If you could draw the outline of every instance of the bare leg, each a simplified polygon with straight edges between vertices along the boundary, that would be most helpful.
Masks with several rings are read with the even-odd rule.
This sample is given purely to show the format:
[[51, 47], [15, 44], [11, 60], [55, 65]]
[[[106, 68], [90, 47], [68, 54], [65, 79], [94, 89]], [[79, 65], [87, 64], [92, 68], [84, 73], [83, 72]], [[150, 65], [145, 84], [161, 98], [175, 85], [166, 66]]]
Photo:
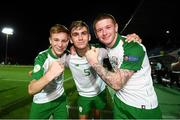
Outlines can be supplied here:
[[94, 119], [100, 119], [100, 110], [94, 109], [93, 108], [93, 113]]

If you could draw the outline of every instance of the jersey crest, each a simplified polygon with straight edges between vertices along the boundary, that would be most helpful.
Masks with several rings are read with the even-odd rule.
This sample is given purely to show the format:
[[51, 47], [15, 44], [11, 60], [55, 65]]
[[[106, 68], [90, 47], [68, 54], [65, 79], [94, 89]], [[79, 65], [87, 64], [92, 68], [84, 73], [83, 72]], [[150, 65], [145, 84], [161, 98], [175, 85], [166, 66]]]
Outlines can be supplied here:
[[37, 65], [35, 65], [33, 72], [35, 73], [39, 71], [41, 67], [38, 63]]
[[118, 67], [119, 64], [118, 59], [116, 56], [112, 56], [110, 60], [110, 62], [113, 68]]

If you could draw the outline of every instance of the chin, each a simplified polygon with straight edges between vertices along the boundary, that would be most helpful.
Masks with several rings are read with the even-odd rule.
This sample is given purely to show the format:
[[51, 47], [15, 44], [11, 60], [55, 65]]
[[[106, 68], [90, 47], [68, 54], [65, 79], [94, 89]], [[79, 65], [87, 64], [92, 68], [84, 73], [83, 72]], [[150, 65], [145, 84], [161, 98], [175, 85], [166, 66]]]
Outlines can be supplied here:
[[63, 50], [62, 52], [56, 52], [56, 55], [59, 56], [63, 54]]
[[81, 49], [85, 49], [87, 47], [83, 45], [84, 46], [78, 46], [75, 48]]
[[105, 45], [109, 45], [111, 43], [107, 42], [101, 42]]

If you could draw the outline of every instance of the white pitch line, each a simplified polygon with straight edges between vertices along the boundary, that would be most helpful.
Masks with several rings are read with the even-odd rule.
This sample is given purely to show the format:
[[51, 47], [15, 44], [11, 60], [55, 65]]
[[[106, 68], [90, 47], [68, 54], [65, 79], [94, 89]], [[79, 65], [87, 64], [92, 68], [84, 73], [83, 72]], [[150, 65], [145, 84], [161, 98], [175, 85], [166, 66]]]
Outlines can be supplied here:
[[25, 82], [29, 82], [31, 80], [26, 79], [22, 80], [12, 79], [2, 79], [0, 80], [7, 81], [12, 81]]
[[[0, 80], [7, 81], [12, 81], [25, 82], [30, 82], [32, 80], [26, 79], [21, 80], [23, 79], [20, 80], [18, 79], [19, 80], [15, 79], [2, 79]], [[63, 81], [66, 82], [70, 80], [71, 78], [72, 80], [72, 77], [69, 77]]]

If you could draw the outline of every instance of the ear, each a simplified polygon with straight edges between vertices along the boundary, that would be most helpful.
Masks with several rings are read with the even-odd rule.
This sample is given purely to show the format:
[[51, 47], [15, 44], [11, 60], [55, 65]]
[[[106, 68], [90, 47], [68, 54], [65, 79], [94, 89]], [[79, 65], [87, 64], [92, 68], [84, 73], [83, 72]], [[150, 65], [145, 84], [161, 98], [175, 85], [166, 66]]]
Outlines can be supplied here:
[[49, 38], [49, 42], [51, 45], [52, 42], [50, 36]]
[[96, 38], [97, 40], [98, 38], [98, 37], [96, 33], [96, 30], [94, 28], [94, 34]]
[[95, 34], [96, 39], [98, 39], [98, 37], [96, 33]]
[[115, 26], [115, 30], [117, 34], [118, 31], [118, 24], [116, 23]]
[[91, 39], [91, 35], [89, 33], [89, 42]]
[[71, 38], [70, 39], [70, 43], [73, 44], [73, 42]]

